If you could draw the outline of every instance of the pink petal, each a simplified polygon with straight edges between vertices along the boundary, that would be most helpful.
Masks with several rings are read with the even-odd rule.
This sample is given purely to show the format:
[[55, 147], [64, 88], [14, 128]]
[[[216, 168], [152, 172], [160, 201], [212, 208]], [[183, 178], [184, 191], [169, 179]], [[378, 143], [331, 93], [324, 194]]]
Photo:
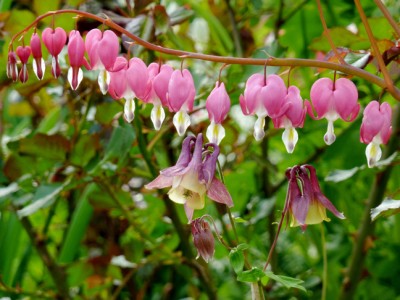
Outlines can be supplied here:
[[173, 68], [171, 66], [167, 65], [163, 65], [160, 70], [160, 71], [154, 78], [153, 83], [153, 87], [155, 92], [157, 96], [161, 101], [164, 107], [165, 106], [169, 106], [167, 97], [168, 87], [171, 76], [173, 72]]
[[217, 81], [215, 88], [211, 92], [209, 96], [206, 101], [206, 108], [208, 112], [209, 117], [211, 121], [214, 121], [214, 123], [221, 124], [226, 117], [229, 111], [230, 107], [230, 99], [228, 94], [226, 91], [224, 83], [219, 84]]
[[102, 39], [99, 41], [97, 50], [98, 52], [98, 56], [104, 67], [107, 71], [112, 71], [115, 62], [119, 52], [119, 41], [117, 36], [114, 32], [110, 30], [106, 30], [103, 34]]
[[333, 91], [335, 108], [337, 112], [343, 120], [348, 120], [351, 116], [355, 106], [357, 106], [358, 96], [358, 92], [356, 87], [354, 83], [350, 80], [346, 78], [341, 78], [335, 81], [335, 90]]
[[233, 205], [233, 201], [230, 194], [229, 193], [225, 186], [221, 181], [214, 177], [207, 192], [207, 196], [214, 201], [220, 203], [227, 205], [228, 207], [232, 207]]
[[126, 76], [127, 82], [130, 88], [138, 99], [145, 99], [149, 93], [151, 88], [151, 83], [149, 79], [148, 69], [144, 62], [140, 59], [135, 57], [135, 58], [130, 59], [129, 63], [129, 67], [126, 72]]
[[333, 109], [333, 81], [328, 78], [320, 78], [312, 85], [310, 93], [310, 98], [313, 105], [316, 111], [318, 118], [322, 118], [330, 109]]
[[173, 112], [177, 112], [183, 109], [188, 111], [192, 111], [194, 102], [195, 92], [195, 88], [193, 79], [191, 74], [188, 70], [184, 69], [182, 70], [175, 70], [172, 74], [168, 86], [168, 100], [169, 106]]

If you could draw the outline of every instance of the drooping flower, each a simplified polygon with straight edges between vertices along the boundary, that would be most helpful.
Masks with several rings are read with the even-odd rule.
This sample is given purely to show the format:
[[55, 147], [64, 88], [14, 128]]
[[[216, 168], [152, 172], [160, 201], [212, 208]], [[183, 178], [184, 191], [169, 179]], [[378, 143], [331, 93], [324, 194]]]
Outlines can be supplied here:
[[44, 60], [42, 56], [41, 41], [39, 36], [35, 31], [32, 36], [30, 42], [30, 46], [32, 51], [33, 61], [33, 69], [35, 74], [39, 80], [42, 80], [44, 76], [45, 68], [45, 64]]
[[190, 125], [190, 118], [187, 112], [191, 112], [193, 109], [195, 94], [196, 94], [194, 82], [191, 73], [186, 69], [181, 70], [176, 70], [172, 72], [168, 85], [168, 90], [167, 94], [168, 104], [170, 111], [175, 112], [173, 119], [173, 123], [177, 131], [179, 136], [182, 136]]
[[98, 82], [100, 89], [103, 94], [106, 94], [108, 90], [110, 82], [110, 76], [109, 71], [118, 71], [113, 68], [119, 52], [119, 42], [118, 38], [114, 32], [110, 30], [107, 30], [103, 32], [96, 28], [89, 31], [86, 36], [85, 43], [85, 47], [89, 57], [91, 69], [94, 70], [100, 70], [98, 78]]
[[370, 168], [375, 166], [376, 162], [380, 160], [382, 153], [380, 148], [380, 144], [387, 144], [391, 134], [392, 128], [391, 124], [392, 114], [392, 110], [390, 105], [386, 102], [384, 102], [379, 106], [379, 102], [374, 100], [370, 102], [364, 110], [362, 123], [360, 133], [360, 141], [368, 145], [366, 149], [366, 153], [368, 165]]
[[215, 244], [214, 237], [210, 228], [209, 224], [202, 218], [198, 218], [191, 222], [191, 230], [194, 244], [198, 252], [197, 258], [201, 256], [207, 263], [213, 258], [215, 250]]
[[85, 48], [84, 42], [79, 31], [73, 30], [69, 33], [68, 51], [68, 55], [70, 63], [70, 67], [68, 71], [68, 80], [72, 89], [75, 90], [77, 89], [83, 78], [83, 73], [81, 67], [83, 64], [87, 68], [89, 68], [88, 64], [84, 58]]
[[339, 212], [321, 191], [316, 174], [315, 168], [309, 165], [302, 165], [287, 169], [286, 176], [289, 181], [288, 191], [284, 211], [288, 218], [291, 218], [290, 227], [299, 226], [305, 231], [307, 225], [322, 223], [322, 221], [330, 221], [326, 214], [326, 209], [330, 210], [335, 216], [341, 219], [345, 218], [343, 214]]
[[18, 57], [19, 57], [22, 64], [22, 67], [19, 74], [19, 78], [22, 83], [25, 83], [28, 79], [28, 75], [27, 66], [28, 60], [31, 54], [31, 50], [30, 46], [18, 46], [16, 50], [16, 53]]
[[[221, 181], [216, 178], [215, 173], [217, 160], [219, 153], [219, 148], [216, 144], [208, 143], [203, 148], [203, 138], [201, 133], [196, 137], [190, 136], [185, 139], [182, 146], [182, 150], [176, 165], [168, 168], [161, 171], [159, 176], [144, 187], [148, 189], [159, 189], [171, 187], [168, 193], [169, 198], [176, 203], [184, 204], [187, 217], [191, 220], [195, 209], [202, 209], [205, 204], [205, 198], [206, 194], [212, 200], [226, 205], [230, 207], [233, 206], [232, 198], [226, 188]], [[214, 149], [211, 154], [209, 148]], [[194, 151], [192, 149], [194, 143]]]
[[357, 117], [360, 107], [358, 103], [358, 92], [354, 83], [350, 80], [346, 78], [340, 78], [334, 82], [329, 78], [321, 78], [314, 83], [311, 89], [310, 96], [312, 103], [318, 116], [314, 117], [312, 107], [307, 100], [306, 104], [309, 115], [314, 119], [326, 118], [328, 122], [328, 127], [327, 132], [324, 136], [324, 140], [327, 145], [331, 145], [335, 141], [336, 137], [334, 133], [334, 129], [333, 122], [339, 118], [347, 122], [351, 122]]
[[58, 60], [58, 56], [62, 50], [65, 44], [67, 39], [67, 35], [64, 29], [57, 27], [56, 29], [50, 28], [46, 28], [42, 33], [42, 40], [49, 52], [52, 56], [52, 75], [56, 78], [60, 77], [61, 71]]
[[246, 84], [244, 94], [240, 96], [240, 104], [242, 111], [245, 115], [257, 115], [257, 120], [254, 126], [254, 136], [257, 141], [261, 140], [265, 135], [264, 129], [265, 125], [265, 118], [268, 116], [272, 118], [278, 118], [288, 109], [288, 105], [284, 105], [284, 101], [286, 94], [286, 87], [282, 79], [276, 75], [269, 75], [265, 78], [263, 74], [254, 74], [247, 80]]
[[285, 128], [282, 137], [285, 146], [288, 153], [292, 153], [298, 140], [298, 135], [295, 129], [297, 127], [303, 127], [304, 121], [305, 119], [306, 109], [303, 105], [303, 101], [300, 95], [299, 89], [295, 86], [290, 86], [287, 91], [287, 94], [285, 98], [285, 104], [290, 104], [289, 108], [288, 108], [284, 114], [279, 117], [272, 119], [275, 128]]
[[169, 80], [171, 76], [173, 71], [172, 67], [165, 65], [161, 66], [156, 63], [151, 63], [148, 67], [149, 78], [151, 85], [150, 91], [147, 96], [144, 100], [144, 102], [153, 104], [153, 108], [151, 112], [151, 119], [156, 130], [159, 130], [165, 118], [165, 114], [163, 106], [168, 106], [167, 93]]
[[225, 119], [229, 111], [230, 107], [230, 99], [225, 87], [224, 83], [217, 82], [215, 88], [211, 92], [206, 101], [206, 107], [211, 124], [208, 126], [206, 135], [209, 141], [218, 145], [225, 136], [225, 130], [221, 124]]
[[10, 51], [8, 54], [7, 71], [7, 77], [12, 79], [14, 82], [18, 80], [18, 73], [17, 60], [17, 56], [15, 52], [14, 51]]

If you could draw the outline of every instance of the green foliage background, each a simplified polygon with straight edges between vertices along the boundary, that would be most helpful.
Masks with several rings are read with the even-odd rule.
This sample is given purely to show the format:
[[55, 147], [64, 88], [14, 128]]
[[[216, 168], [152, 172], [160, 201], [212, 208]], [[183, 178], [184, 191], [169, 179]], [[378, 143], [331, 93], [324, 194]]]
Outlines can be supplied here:
[[[65, 8], [76, 8], [94, 13], [104, 13], [142, 38], [166, 47], [226, 56], [315, 58], [318, 51], [327, 52], [331, 49], [323, 34], [315, 1], [160, 1], [130, 1], [131, 7], [124, 1], [87, 1], [83, 0], [47, 1], [0, 1], [0, 85], [1, 110], [0, 211], [0, 295], [18, 299], [38, 299], [62, 297], [64, 288], [75, 299], [202, 299], [217, 297], [221, 299], [246, 299], [251, 297], [250, 285], [237, 280], [226, 249], [217, 242], [215, 257], [208, 265], [201, 260], [194, 260], [195, 252], [183, 208], [172, 204], [163, 192], [146, 191], [143, 186], [161, 169], [175, 163], [182, 141], [173, 130], [171, 113], [158, 133], [152, 129], [149, 106], [138, 105], [134, 124], [127, 124], [121, 115], [122, 103], [100, 93], [95, 76], [87, 71], [78, 92], [71, 90], [66, 79], [67, 58], [65, 52], [60, 58], [64, 73], [58, 80], [51, 78], [49, 59], [45, 79], [37, 81], [29, 65], [30, 77], [26, 84], [12, 83], [5, 74], [9, 41], [12, 36], [47, 11]], [[238, 113], [238, 99], [250, 74], [263, 71], [262, 67], [231, 65], [224, 69], [221, 76], [231, 97], [232, 111], [224, 126], [228, 134], [221, 144], [224, 178], [235, 204], [233, 209], [240, 242], [248, 244], [247, 255], [253, 266], [263, 267], [283, 208], [286, 191], [284, 172], [288, 167], [307, 162], [316, 167], [323, 192], [346, 217], [345, 221], [332, 217], [331, 222], [323, 224], [328, 258], [327, 299], [338, 299], [345, 277], [357, 232], [363, 220], [367, 200], [378, 169], [366, 168], [365, 145], [359, 142], [360, 117], [353, 123], [335, 122], [337, 141], [327, 148], [322, 140], [327, 122], [307, 119], [304, 128], [299, 130], [299, 141], [293, 154], [287, 154], [281, 139], [281, 132], [268, 123], [267, 138], [259, 144], [252, 137], [251, 118]], [[317, 299], [321, 298], [323, 265], [321, 226], [308, 226], [304, 233], [298, 228], [288, 228], [281, 233], [272, 265], [273, 273], [301, 279], [307, 292], [287, 288], [271, 280], [263, 291], [271, 299]], [[400, 299], [400, 257], [400, 215], [375, 220], [375, 232], [369, 236], [365, 245], [366, 265], [360, 265], [362, 277], [354, 299]], [[345, 0], [323, 2], [324, 13], [334, 42], [337, 46], [369, 51], [370, 45], [353, 2]], [[186, 59], [184, 63], [193, 73], [197, 90], [196, 104], [202, 108], [218, 77], [221, 64]], [[395, 40], [393, 30], [372, 1], [361, 1], [377, 39], [383, 43]], [[320, 76], [334, 77], [331, 71], [295, 67], [290, 74], [290, 83], [299, 86], [303, 99], [308, 99], [311, 85]], [[196, 218], [206, 213], [212, 215], [226, 240], [232, 242], [234, 238], [227, 215], [208, 200], [205, 210], [196, 211]], [[101, 24], [81, 18], [77, 24], [71, 14], [55, 16], [55, 24], [69, 31], [76, 27], [84, 32]], [[358, 78], [351, 78], [358, 88], [361, 106], [381, 96], [380, 88]], [[130, 51], [148, 63], [162, 59], [179, 68], [179, 58], [165, 56], [134, 46]], [[399, 171], [396, 154], [391, 162], [393, 168], [384, 196], [395, 199], [399, 197]], [[194, 134], [204, 131], [208, 123], [201, 111], [189, 131]], [[400, 2], [385, 1], [395, 19], [399, 20]], [[288, 81], [288, 68], [267, 67], [267, 72], [279, 74]], [[399, 71], [398, 62], [392, 62], [388, 67], [398, 87]], [[38, 25], [39, 32], [51, 24], [51, 16]], [[389, 94], [383, 94], [382, 100], [396, 104]], [[370, 72], [377, 73], [375, 62], [365, 68]], [[340, 170], [354, 170], [347, 179]], [[358, 33], [351, 33], [349, 25], [358, 28]], [[25, 44], [30, 40], [30, 31], [25, 38]], [[399, 140], [396, 131], [392, 139]]]

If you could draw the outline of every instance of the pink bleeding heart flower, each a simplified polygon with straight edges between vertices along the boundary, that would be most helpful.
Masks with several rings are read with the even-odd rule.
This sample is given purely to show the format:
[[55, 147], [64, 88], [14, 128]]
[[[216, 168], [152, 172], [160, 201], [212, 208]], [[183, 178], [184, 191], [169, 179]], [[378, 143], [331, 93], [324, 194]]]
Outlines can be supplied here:
[[84, 56], [85, 51], [85, 47], [83, 39], [79, 31], [73, 30], [69, 33], [68, 51], [68, 55], [70, 63], [70, 67], [68, 71], [68, 80], [73, 90], [77, 89], [83, 78], [83, 73], [81, 67], [84, 64], [86, 68], [90, 68]]
[[336, 137], [334, 133], [334, 129], [333, 122], [339, 118], [347, 122], [351, 122], [357, 117], [360, 107], [358, 103], [358, 92], [354, 83], [350, 80], [346, 78], [341, 78], [334, 82], [328, 78], [321, 78], [314, 83], [311, 89], [310, 96], [312, 104], [318, 116], [315, 117], [310, 103], [306, 101], [308, 113], [313, 119], [317, 119], [326, 118], [328, 121], [328, 127], [327, 132], [324, 137], [324, 140], [327, 145], [331, 145], [335, 141]]
[[58, 60], [58, 56], [62, 50], [65, 44], [67, 39], [67, 35], [64, 29], [57, 27], [56, 29], [48, 28], [45, 29], [42, 34], [42, 39], [45, 45], [49, 52], [52, 56], [52, 75], [56, 78], [60, 77], [61, 72]]
[[32, 51], [33, 61], [33, 69], [35, 74], [39, 80], [42, 80], [44, 76], [45, 68], [45, 64], [44, 60], [42, 56], [41, 40], [38, 34], [35, 31], [32, 36], [30, 42], [30, 46]]
[[7, 77], [12, 79], [14, 82], [18, 80], [18, 71], [17, 62], [18, 62], [16, 53], [14, 51], [10, 51], [8, 54], [7, 69]]
[[[197, 138], [190, 136], [185, 139], [182, 145], [182, 151], [175, 166], [170, 167], [161, 171], [159, 176], [144, 187], [148, 189], [160, 189], [170, 187], [168, 195], [171, 200], [177, 203], [184, 204], [185, 211], [190, 223], [195, 209], [202, 209], [205, 204], [205, 194], [214, 201], [227, 205], [229, 207], [233, 206], [232, 198], [223, 183], [215, 177], [217, 159], [219, 154], [219, 148], [216, 144], [210, 143], [203, 146], [203, 141], [202, 134], [198, 134]], [[209, 152], [212, 147], [213, 153]], [[193, 145], [194, 143], [194, 149], [192, 153]]]
[[261, 140], [265, 135], [264, 129], [265, 123], [265, 118], [268, 116], [272, 118], [279, 118], [288, 108], [288, 104], [284, 104], [286, 93], [286, 87], [282, 79], [276, 75], [269, 75], [265, 78], [262, 74], [254, 74], [247, 80], [244, 93], [245, 94], [240, 96], [240, 104], [242, 111], [245, 115], [257, 115], [257, 120], [254, 126], [254, 136], [257, 141]]
[[103, 94], [107, 93], [110, 82], [110, 76], [109, 71], [118, 71], [113, 69], [116, 60], [118, 56], [119, 50], [119, 41], [117, 36], [112, 30], [107, 30], [103, 32], [98, 29], [91, 29], [86, 36], [85, 43], [86, 50], [89, 56], [90, 64], [92, 70], [100, 70], [98, 81], [100, 89]]
[[[148, 67], [148, 71], [150, 83], [150, 90], [146, 97], [143, 101], [147, 103], [152, 103], [153, 107], [151, 113], [151, 119], [156, 130], [159, 130], [165, 118], [165, 114], [163, 106], [168, 106], [167, 93], [169, 80], [171, 76], [173, 71], [172, 67], [165, 65], [162, 66], [156, 63], [151, 63]], [[156, 89], [158, 92], [157, 94]]]
[[376, 165], [376, 162], [380, 160], [382, 153], [380, 148], [380, 144], [387, 144], [389, 140], [391, 134], [392, 128], [391, 124], [392, 118], [392, 110], [390, 105], [386, 102], [384, 102], [379, 106], [379, 102], [374, 100], [370, 102], [364, 110], [362, 123], [360, 133], [360, 139], [362, 143], [368, 144], [366, 151], [367, 161], [370, 168]]
[[298, 127], [303, 127], [304, 122], [306, 113], [306, 109], [303, 104], [299, 89], [295, 86], [290, 86], [287, 91], [287, 94], [285, 98], [285, 103], [290, 104], [289, 108], [288, 108], [284, 114], [279, 117], [272, 119], [275, 128], [285, 128], [282, 137], [285, 146], [288, 153], [292, 153], [298, 140], [298, 136], [297, 131], [294, 129]]
[[19, 78], [22, 83], [25, 83], [28, 79], [27, 63], [29, 58], [31, 54], [31, 48], [28, 46], [18, 46], [16, 50], [16, 53], [18, 57], [19, 57], [22, 64], [22, 67], [19, 74]]
[[326, 214], [326, 209], [332, 212], [336, 217], [342, 219], [346, 218], [342, 215], [322, 192], [317, 179], [315, 168], [309, 165], [303, 165], [290, 168], [286, 171], [286, 176], [289, 181], [288, 191], [283, 214], [291, 218], [290, 227], [301, 226], [302, 230], [306, 229], [307, 225], [316, 224], [326, 221], [330, 221]]
[[126, 98], [124, 99], [132, 98], [133, 94], [128, 85], [127, 82], [126, 70], [128, 69], [128, 61], [125, 57], [119, 56], [116, 60], [114, 66], [115, 69], [119, 70], [114, 72], [114, 71], [110, 72], [110, 82], [108, 91], [110, 95], [111, 95], [113, 99], [119, 99]]
[[191, 112], [193, 109], [195, 94], [196, 94], [194, 82], [191, 73], [186, 69], [181, 70], [176, 70], [172, 73], [168, 84], [168, 88], [167, 97], [170, 110], [175, 113], [173, 119], [173, 123], [177, 130], [179, 136], [182, 136], [186, 131], [190, 124], [190, 118], [187, 112]]
[[211, 124], [208, 126], [206, 135], [209, 141], [218, 145], [225, 136], [225, 130], [221, 124], [225, 119], [229, 111], [230, 107], [230, 99], [225, 87], [224, 83], [217, 82], [215, 88], [211, 92], [206, 101], [206, 107]]

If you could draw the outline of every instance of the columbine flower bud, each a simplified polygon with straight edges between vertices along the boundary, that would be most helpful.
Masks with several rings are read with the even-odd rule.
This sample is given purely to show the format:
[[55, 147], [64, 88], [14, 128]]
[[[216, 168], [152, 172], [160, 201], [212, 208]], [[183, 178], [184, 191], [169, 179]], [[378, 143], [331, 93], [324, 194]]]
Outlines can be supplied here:
[[8, 53], [7, 72], [7, 77], [12, 79], [14, 82], [18, 80], [18, 73], [17, 60], [17, 56], [15, 52], [11, 51]]
[[119, 42], [118, 38], [114, 32], [110, 30], [107, 30], [103, 32], [98, 29], [93, 29], [88, 32], [85, 41], [85, 47], [89, 57], [91, 69], [94, 70], [100, 70], [98, 78], [98, 82], [100, 89], [103, 94], [106, 94], [108, 90], [110, 82], [110, 76], [109, 71], [117, 71], [113, 69], [113, 68], [119, 52]]
[[39, 36], [35, 31], [32, 36], [30, 42], [30, 46], [32, 51], [33, 61], [33, 69], [35, 74], [39, 80], [42, 80], [44, 76], [45, 68], [45, 64], [44, 60], [42, 56], [41, 41]]
[[371, 101], [364, 110], [362, 123], [360, 133], [360, 138], [361, 142], [368, 144], [366, 151], [367, 160], [369, 168], [375, 166], [376, 162], [380, 160], [382, 153], [380, 148], [380, 144], [387, 144], [391, 134], [392, 129], [391, 122], [392, 114], [392, 110], [389, 104], [385, 102], [380, 105], [378, 101]]
[[171, 111], [175, 112], [173, 119], [173, 123], [177, 130], [179, 136], [182, 136], [190, 125], [190, 118], [187, 112], [191, 112], [193, 109], [195, 94], [196, 94], [194, 82], [191, 74], [188, 70], [185, 69], [181, 70], [175, 70], [171, 75], [168, 85], [168, 91], [167, 96], [169, 107]]
[[206, 107], [211, 123], [208, 127], [206, 135], [209, 141], [218, 145], [225, 136], [225, 130], [221, 124], [225, 119], [229, 111], [230, 107], [230, 99], [228, 94], [226, 91], [224, 83], [217, 82], [215, 88], [211, 92], [209, 96], [206, 101]]
[[272, 119], [274, 124], [274, 128], [285, 128], [282, 137], [285, 146], [288, 153], [292, 153], [298, 140], [298, 135], [295, 129], [297, 127], [303, 127], [304, 122], [305, 118], [306, 109], [303, 105], [303, 101], [300, 95], [300, 92], [298, 88], [294, 86], [290, 86], [288, 89], [287, 94], [285, 98], [285, 104], [291, 104], [287, 110], [284, 114], [277, 118]]
[[314, 119], [326, 118], [328, 121], [328, 127], [327, 132], [324, 137], [324, 140], [327, 145], [331, 145], [335, 141], [336, 137], [334, 133], [334, 129], [333, 122], [339, 118], [347, 122], [351, 122], [357, 117], [360, 107], [361, 106], [357, 103], [358, 97], [358, 92], [356, 87], [352, 81], [346, 78], [341, 78], [334, 82], [328, 78], [321, 78], [314, 83], [311, 89], [310, 95], [311, 101], [317, 113], [317, 117], [314, 116], [311, 106], [307, 100], [306, 103], [309, 115]]
[[17, 56], [19, 57], [22, 64], [22, 67], [19, 74], [19, 78], [22, 83], [25, 83], [28, 79], [27, 63], [29, 58], [31, 54], [31, 48], [28, 46], [18, 46], [16, 50]]
[[254, 74], [247, 80], [244, 95], [240, 95], [240, 104], [242, 111], [245, 115], [257, 115], [257, 120], [254, 126], [254, 136], [257, 141], [262, 140], [265, 135], [264, 129], [265, 125], [265, 119], [268, 115], [272, 118], [276, 118], [283, 114], [288, 108], [288, 106], [283, 104], [286, 94], [286, 87], [282, 79], [276, 75], [270, 75], [266, 78], [261, 74]]
[[215, 244], [214, 237], [208, 223], [202, 218], [198, 218], [191, 222], [191, 229], [193, 237], [193, 241], [196, 248], [198, 252], [197, 258], [201, 257], [208, 263], [210, 259], [212, 259], [214, 255], [215, 249]]
[[58, 60], [58, 56], [62, 50], [67, 40], [67, 36], [65, 30], [59, 27], [55, 28], [57, 29], [47, 28], [42, 32], [42, 39], [45, 45], [49, 52], [52, 56], [52, 74], [55, 78], [60, 77], [61, 71]]

